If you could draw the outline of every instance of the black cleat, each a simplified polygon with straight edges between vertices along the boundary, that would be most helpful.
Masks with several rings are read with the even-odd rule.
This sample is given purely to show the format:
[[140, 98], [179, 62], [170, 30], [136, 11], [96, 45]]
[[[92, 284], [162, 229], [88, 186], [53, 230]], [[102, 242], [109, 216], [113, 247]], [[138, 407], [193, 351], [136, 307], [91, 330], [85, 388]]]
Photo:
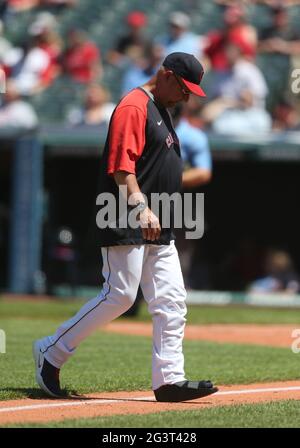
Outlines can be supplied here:
[[167, 384], [162, 386], [154, 391], [154, 394], [157, 401], [162, 402], [180, 402], [204, 397], [212, 394], [217, 392], [218, 388], [213, 386], [212, 381], [190, 381], [186, 380], [172, 384]]
[[50, 396], [56, 398], [62, 398], [67, 396], [60, 387], [59, 374], [60, 370], [51, 364], [46, 360], [42, 351], [40, 347], [40, 342], [36, 341], [33, 345], [33, 355], [35, 362], [36, 376], [36, 380], [42, 390], [46, 392]]

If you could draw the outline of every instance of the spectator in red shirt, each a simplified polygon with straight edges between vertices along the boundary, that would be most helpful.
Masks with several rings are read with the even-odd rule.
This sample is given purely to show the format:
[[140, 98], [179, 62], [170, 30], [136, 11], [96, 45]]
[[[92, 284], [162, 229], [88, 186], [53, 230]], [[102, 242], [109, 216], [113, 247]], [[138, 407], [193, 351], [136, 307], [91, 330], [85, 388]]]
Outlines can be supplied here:
[[17, 12], [18, 11], [22, 11], [31, 9], [39, 5], [40, 1], [41, 0], [8, 0], [7, 2], [10, 9]]
[[49, 86], [52, 82], [55, 76], [52, 67], [50, 57], [46, 51], [39, 47], [36, 37], [30, 40], [24, 48], [13, 48], [9, 51], [7, 53], [3, 61], [5, 71], [8, 76], [14, 80], [15, 87], [20, 95], [30, 96], [40, 92]]
[[7, 0], [7, 2], [9, 6], [9, 8], [16, 12], [21, 11], [28, 10], [36, 7], [43, 6], [49, 7], [54, 6], [63, 6], [67, 7], [71, 6], [75, 6], [77, 2], [77, 0]]
[[62, 64], [64, 72], [74, 80], [83, 83], [89, 83], [100, 79], [102, 72], [102, 66], [100, 58], [100, 53], [94, 42], [88, 40], [84, 31], [77, 29], [73, 29], [68, 34], [68, 46], [62, 58]]
[[243, 48], [243, 56], [244, 56], [251, 60], [255, 57], [256, 51], [257, 36], [255, 28], [246, 23], [244, 7], [241, 5], [233, 4], [226, 7], [224, 13], [224, 22], [225, 28], [222, 30], [216, 30], [207, 35], [207, 44], [205, 49], [205, 53], [209, 60], [213, 70], [220, 71], [224, 71], [228, 69], [229, 65], [226, 53], [226, 46], [233, 42], [239, 42], [241, 47]]
[[29, 30], [29, 34], [35, 38], [36, 45], [47, 53], [50, 59], [50, 63], [49, 72], [51, 72], [51, 76], [54, 78], [58, 75], [60, 71], [59, 60], [61, 56], [62, 52], [62, 41], [59, 35], [56, 30], [57, 25], [57, 21], [54, 15], [48, 12], [42, 12], [37, 15], [35, 21], [30, 25]]

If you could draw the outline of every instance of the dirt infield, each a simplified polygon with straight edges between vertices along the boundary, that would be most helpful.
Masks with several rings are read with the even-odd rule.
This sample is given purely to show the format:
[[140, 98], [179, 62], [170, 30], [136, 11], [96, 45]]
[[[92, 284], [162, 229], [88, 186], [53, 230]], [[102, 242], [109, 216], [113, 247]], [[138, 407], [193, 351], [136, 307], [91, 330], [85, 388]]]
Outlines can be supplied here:
[[290, 399], [295, 400], [300, 400], [300, 381], [294, 382], [278, 382], [274, 383], [231, 386], [221, 386], [218, 393], [202, 399], [181, 403], [157, 403], [151, 391], [105, 393], [93, 394], [78, 398], [73, 397], [65, 400], [54, 400], [28, 399], [7, 401], [0, 403], [0, 424], [11, 424], [15, 423], [60, 421], [66, 419], [84, 418], [128, 414], [144, 414], [175, 410], [198, 410], [217, 406], [247, 403], [257, 403]]
[[[187, 325], [185, 331], [185, 339], [192, 340], [201, 340], [225, 343], [251, 344], [278, 347], [290, 347], [293, 341], [292, 334], [297, 325], [268, 325], [246, 324], [213, 324], [211, 325]], [[133, 322], [127, 323], [119, 322], [115, 322], [104, 327], [104, 331], [125, 334], [148, 336], [152, 336], [152, 324], [148, 323]]]

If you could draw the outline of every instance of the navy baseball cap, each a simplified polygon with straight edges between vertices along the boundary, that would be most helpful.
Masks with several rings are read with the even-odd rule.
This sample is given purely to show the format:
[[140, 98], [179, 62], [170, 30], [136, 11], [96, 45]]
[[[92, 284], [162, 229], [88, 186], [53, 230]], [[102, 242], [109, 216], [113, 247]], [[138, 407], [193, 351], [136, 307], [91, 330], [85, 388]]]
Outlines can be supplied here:
[[206, 97], [206, 95], [200, 86], [201, 81], [203, 77], [204, 71], [202, 66], [200, 62], [191, 54], [186, 53], [182, 52], [175, 52], [168, 55], [163, 62], [162, 65], [167, 68], [173, 71], [176, 75], [180, 76], [183, 82], [190, 92], [201, 97]]

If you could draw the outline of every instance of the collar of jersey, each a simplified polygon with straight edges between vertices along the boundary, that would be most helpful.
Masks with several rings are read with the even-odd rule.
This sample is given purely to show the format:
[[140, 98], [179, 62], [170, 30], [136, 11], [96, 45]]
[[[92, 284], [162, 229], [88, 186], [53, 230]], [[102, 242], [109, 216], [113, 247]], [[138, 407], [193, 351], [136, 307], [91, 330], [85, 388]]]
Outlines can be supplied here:
[[153, 101], [155, 101], [153, 94], [142, 87], [139, 88], [144, 91], [151, 99]]

